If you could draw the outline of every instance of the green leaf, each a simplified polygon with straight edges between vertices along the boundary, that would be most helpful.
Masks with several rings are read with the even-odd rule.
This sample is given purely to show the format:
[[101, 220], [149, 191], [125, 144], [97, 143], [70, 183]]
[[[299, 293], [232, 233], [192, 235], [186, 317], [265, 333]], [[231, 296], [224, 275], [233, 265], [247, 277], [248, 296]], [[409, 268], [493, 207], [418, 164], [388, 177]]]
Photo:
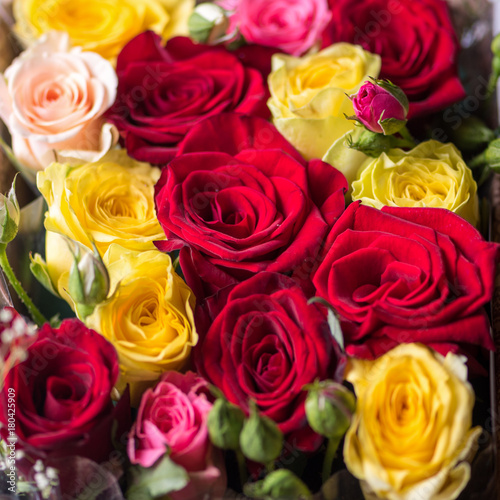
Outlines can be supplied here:
[[50, 292], [55, 296], [60, 297], [60, 296], [51, 279], [46, 262], [43, 259], [40, 254], [36, 253], [33, 258], [31, 252], [29, 256], [30, 260], [30, 269], [35, 278]]
[[339, 320], [337, 316], [331, 308], [328, 309], [327, 318], [328, 324], [332, 335], [337, 342], [343, 353], [345, 350], [344, 339]]
[[167, 454], [152, 467], [148, 468], [137, 466], [131, 467], [130, 472], [132, 476], [132, 480], [126, 496], [127, 500], [151, 500], [174, 491], [178, 491], [184, 488], [189, 482], [189, 476], [186, 470], [182, 467], [174, 463]]
[[383, 130], [385, 135], [392, 135], [400, 131], [406, 124], [408, 120], [399, 120], [395, 118], [389, 118], [387, 119], [380, 119], [379, 123]]
[[340, 323], [338, 318], [332, 306], [325, 300], [320, 297], [314, 297], [308, 300], [308, 304], [318, 303], [326, 307], [328, 311], [327, 315], [327, 319], [330, 330], [332, 335], [338, 344], [342, 352], [345, 352], [345, 346], [344, 339]]

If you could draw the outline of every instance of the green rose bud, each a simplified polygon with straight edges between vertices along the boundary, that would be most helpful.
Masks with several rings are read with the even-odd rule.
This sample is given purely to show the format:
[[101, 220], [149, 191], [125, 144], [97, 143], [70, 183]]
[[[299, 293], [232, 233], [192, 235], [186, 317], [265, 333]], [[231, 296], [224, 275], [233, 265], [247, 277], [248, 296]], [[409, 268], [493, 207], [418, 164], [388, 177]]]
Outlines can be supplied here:
[[471, 116], [464, 119], [459, 127], [455, 130], [451, 131], [451, 141], [456, 144], [459, 149], [463, 152], [472, 152], [484, 145], [495, 139], [495, 133], [481, 120], [475, 116]]
[[280, 469], [274, 471], [267, 475], [265, 479], [254, 483], [249, 483], [245, 485], [244, 490], [245, 495], [252, 498], [289, 500], [307, 499], [312, 498], [312, 494], [304, 482], [300, 479], [292, 472], [286, 469]]
[[500, 171], [500, 138], [492, 141], [488, 146], [484, 154], [485, 162], [487, 166], [496, 171]]
[[15, 177], [12, 186], [7, 196], [0, 194], [0, 243], [6, 244], [13, 240], [17, 234], [20, 220], [20, 207], [15, 192], [15, 183], [16, 179]]
[[500, 33], [493, 38], [491, 45], [491, 51], [492, 51], [494, 55], [500, 56]]
[[380, 156], [384, 152], [386, 152], [398, 146], [398, 140], [392, 135], [385, 135], [373, 132], [367, 129], [362, 131], [358, 138], [354, 143], [350, 137], [347, 138], [347, 146], [363, 153], [368, 156], [376, 158]]
[[215, 402], [208, 416], [207, 421], [208, 430], [211, 442], [216, 446], [222, 449], [235, 450], [239, 450], [239, 442], [240, 434], [242, 430], [245, 418], [243, 411], [237, 406], [229, 402], [223, 398], [218, 398]]
[[314, 431], [323, 436], [329, 439], [342, 437], [349, 427], [354, 413], [356, 404], [354, 394], [341, 384], [328, 380], [317, 382], [308, 386], [308, 393], [305, 404], [306, 415], [309, 424]]
[[73, 242], [69, 245], [73, 255], [74, 261], [70, 271], [68, 287], [68, 291], [71, 297], [77, 305], [77, 312], [84, 317], [91, 314], [95, 306], [107, 298], [110, 287], [110, 282], [107, 270], [95, 245], [92, 253], [74, 242]]
[[201, 43], [215, 44], [224, 40], [229, 24], [228, 18], [224, 9], [213, 3], [202, 3], [197, 6], [191, 15], [188, 20], [188, 26], [190, 37], [194, 40]]
[[283, 444], [283, 436], [276, 423], [267, 417], [258, 413], [255, 403], [251, 400], [250, 411], [250, 416], [245, 422], [240, 435], [240, 447], [243, 454], [248, 458], [258, 463], [267, 465], [273, 462], [277, 459], [281, 452]]

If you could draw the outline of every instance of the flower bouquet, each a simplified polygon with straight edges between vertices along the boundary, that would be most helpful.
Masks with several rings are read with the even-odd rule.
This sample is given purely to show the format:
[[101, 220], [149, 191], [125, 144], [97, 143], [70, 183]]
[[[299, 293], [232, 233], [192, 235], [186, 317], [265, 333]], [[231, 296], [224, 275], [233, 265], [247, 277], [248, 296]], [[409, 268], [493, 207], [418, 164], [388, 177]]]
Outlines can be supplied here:
[[[1, 166], [21, 172], [0, 198], [0, 266], [3, 272], [0, 320], [0, 498], [100, 500], [289, 499], [488, 500], [497, 496], [495, 337], [500, 333], [495, 275], [500, 253], [499, 213], [500, 131], [496, 129], [495, 91], [500, 72], [500, 38], [493, 38], [493, 6], [486, 1], [402, 0], [222, 0], [196, 5], [192, 0], [17, 0], [2, 5], [5, 40], [12, 41], [0, 82], [0, 117], [6, 128], [0, 143], [8, 161]], [[32, 201], [18, 202], [22, 188]]]

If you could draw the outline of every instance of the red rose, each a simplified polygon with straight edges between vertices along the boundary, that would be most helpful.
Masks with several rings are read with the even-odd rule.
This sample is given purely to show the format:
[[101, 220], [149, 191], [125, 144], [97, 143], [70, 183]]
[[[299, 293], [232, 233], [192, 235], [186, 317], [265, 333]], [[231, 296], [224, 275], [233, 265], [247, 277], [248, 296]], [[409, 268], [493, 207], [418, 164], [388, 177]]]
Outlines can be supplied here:
[[488, 319], [482, 307], [491, 300], [494, 284], [495, 264], [500, 248], [497, 244], [486, 242], [475, 228], [460, 217], [444, 209], [426, 208], [384, 208], [380, 210], [354, 203], [346, 209], [329, 236], [328, 251], [313, 279], [318, 295], [328, 301], [342, 317], [348, 354], [364, 358], [374, 358], [402, 343], [421, 342], [442, 353], [471, 345], [493, 348]]
[[332, 11], [332, 21], [324, 32], [323, 47], [336, 42], [348, 42], [361, 45], [368, 51], [379, 54], [382, 60], [381, 78], [387, 79], [402, 88], [410, 101], [409, 118], [425, 115], [440, 110], [466, 96], [457, 74], [457, 59], [459, 46], [449, 14], [447, 3], [443, 0], [330, 0], [330, 7]]
[[180, 264], [187, 282], [198, 298], [213, 294], [219, 289], [248, 278], [261, 271], [291, 272], [300, 267], [303, 279], [307, 279], [307, 259], [313, 259], [322, 240], [344, 209], [344, 194], [348, 186], [342, 174], [329, 165], [319, 160], [305, 161], [271, 124], [262, 119], [231, 114], [223, 114], [208, 119], [193, 128], [180, 147], [178, 156], [164, 169], [156, 187], [156, 200], [158, 219], [166, 234], [168, 241], [156, 243], [159, 249], [169, 251], [180, 248]]
[[248, 400], [253, 398], [262, 413], [275, 421], [288, 440], [295, 448], [306, 451], [313, 451], [322, 443], [322, 437], [314, 433], [307, 423], [304, 406], [306, 392], [301, 389], [316, 379], [342, 379], [343, 360], [335, 343], [322, 313], [315, 305], [308, 305], [306, 296], [293, 279], [277, 273], [264, 272], [236, 286], [226, 295], [223, 290], [218, 306], [220, 311], [206, 333], [201, 332], [201, 339], [194, 351], [195, 363], [199, 372], [210, 382], [222, 390], [228, 400], [248, 411]]
[[107, 458], [112, 448], [112, 429], [116, 411], [121, 405], [114, 407], [110, 395], [119, 375], [118, 359], [115, 349], [104, 337], [87, 328], [77, 319], [64, 320], [59, 329], [52, 329], [47, 323], [39, 330], [37, 340], [27, 349], [27, 358], [8, 372], [0, 400], [4, 437], [7, 438], [7, 424], [9, 416], [9, 399], [15, 399], [15, 431], [17, 436], [16, 449], [23, 449], [28, 455], [43, 459], [74, 455], [80, 455], [99, 462]]
[[266, 106], [267, 88], [259, 71], [243, 65], [238, 57], [224, 48], [195, 44], [187, 37], [172, 38], [163, 48], [159, 36], [149, 31], [137, 36], [124, 47], [117, 60], [118, 88], [116, 101], [107, 114], [109, 120], [116, 125], [124, 139], [128, 153], [136, 159], [156, 164], [166, 163], [175, 155], [178, 144], [190, 129], [203, 118], [230, 111], [267, 117], [269, 113]]

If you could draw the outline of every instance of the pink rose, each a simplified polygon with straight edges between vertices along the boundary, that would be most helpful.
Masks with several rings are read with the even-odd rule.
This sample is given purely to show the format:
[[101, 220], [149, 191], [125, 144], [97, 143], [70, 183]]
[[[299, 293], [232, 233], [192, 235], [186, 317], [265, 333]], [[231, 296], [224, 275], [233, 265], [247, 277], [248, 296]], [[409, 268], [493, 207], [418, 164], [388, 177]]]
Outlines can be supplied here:
[[30, 169], [41, 170], [53, 161], [66, 161], [76, 159], [89, 162], [98, 160], [117, 142], [118, 134], [112, 125], [106, 123], [102, 116], [115, 100], [117, 84], [116, 74], [111, 64], [96, 53], [82, 51], [79, 47], [71, 48], [68, 35], [61, 32], [49, 32], [41, 38], [38, 43], [16, 58], [0, 79], [0, 116], [9, 129], [12, 137], [12, 148], [18, 160]]
[[326, 0], [243, 0], [227, 2], [227, 0], [222, 0], [219, 4], [224, 7], [234, 8], [234, 14], [231, 18], [229, 33], [237, 27], [247, 42], [272, 47], [278, 48], [287, 53], [297, 56], [303, 54], [318, 41], [331, 18], [331, 14]]
[[212, 447], [209, 440], [206, 419], [213, 405], [208, 399], [208, 383], [191, 371], [184, 375], [174, 371], [165, 373], [156, 387], [145, 392], [140, 403], [137, 418], [129, 434], [128, 453], [131, 463], [139, 464], [143, 467], [150, 467], [170, 449], [170, 458], [176, 463], [186, 469], [190, 477], [190, 482], [183, 490], [168, 494], [172, 500], [203, 498], [207, 492], [222, 495], [225, 489], [225, 473], [219, 456], [216, 449]]
[[350, 96], [356, 116], [361, 123], [367, 128], [373, 132], [389, 135], [398, 131], [405, 125], [408, 111], [408, 101], [405, 95], [400, 88], [382, 80], [375, 80], [376, 83], [370, 82], [365, 83], [355, 95]]

